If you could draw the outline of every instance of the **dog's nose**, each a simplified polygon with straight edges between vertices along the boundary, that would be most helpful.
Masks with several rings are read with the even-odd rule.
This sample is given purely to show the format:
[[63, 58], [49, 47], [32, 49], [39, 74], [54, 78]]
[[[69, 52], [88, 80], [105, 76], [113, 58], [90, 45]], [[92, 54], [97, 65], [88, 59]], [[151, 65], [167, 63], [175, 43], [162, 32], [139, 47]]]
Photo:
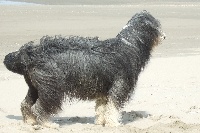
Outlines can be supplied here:
[[166, 39], [166, 35], [167, 34], [163, 33], [161, 39], [162, 37], [162, 40]]

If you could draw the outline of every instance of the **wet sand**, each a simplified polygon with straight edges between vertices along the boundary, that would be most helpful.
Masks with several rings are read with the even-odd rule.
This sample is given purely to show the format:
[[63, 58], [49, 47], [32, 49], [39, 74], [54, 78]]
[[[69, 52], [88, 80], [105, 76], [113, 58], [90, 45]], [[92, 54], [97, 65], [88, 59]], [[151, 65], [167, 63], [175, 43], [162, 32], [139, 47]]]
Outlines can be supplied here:
[[[122, 3], [111, 4], [100, 4], [86, 5], [76, 4], [54, 5], [24, 5], [0, 5], [0, 61], [0, 120], [0, 132], [13, 132], [17, 133], [26, 132], [79, 132], [83, 133], [104, 132], [111, 133], [109, 132], [144, 133], [148, 132], [153, 133], [165, 133], [170, 132], [175, 133], [179, 132], [190, 133], [196, 133], [200, 132], [200, 74], [200, 42], [200, 3], [195, 1], [191, 2], [155, 2], [144, 3], [140, 2], [130, 3]], [[139, 79], [137, 87], [132, 99], [125, 108], [123, 114], [123, 125], [116, 128], [104, 127], [94, 125], [94, 102], [79, 102], [70, 106], [66, 103], [63, 110], [60, 114], [55, 116], [54, 121], [60, 124], [60, 129], [53, 129], [43, 128], [36, 130], [34, 128], [23, 123], [20, 108], [20, 104], [27, 92], [28, 88], [23, 78], [19, 75], [9, 72], [2, 63], [5, 55], [16, 50], [29, 41], [40, 39], [43, 35], [60, 35], [67, 36], [71, 35], [90, 36], [98, 36], [101, 40], [114, 37], [134, 14], [143, 10], [147, 10], [155, 17], [160, 20], [164, 31], [167, 37], [160, 46], [155, 49], [151, 60]]]

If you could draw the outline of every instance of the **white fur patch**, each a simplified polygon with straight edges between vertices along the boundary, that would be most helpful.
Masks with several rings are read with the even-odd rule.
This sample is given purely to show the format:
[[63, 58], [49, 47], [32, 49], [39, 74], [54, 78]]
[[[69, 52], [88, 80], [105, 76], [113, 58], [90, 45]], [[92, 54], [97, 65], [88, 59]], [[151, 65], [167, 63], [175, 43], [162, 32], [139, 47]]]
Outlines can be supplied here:
[[111, 98], [108, 98], [108, 101], [105, 108], [105, 115], [104, 113], [105, 120], [105, 124], [106, 126], [110, 126], [112, 127], [120, 125], [119, 121], [120, 117], [120, 115], [119, 111], [115, 106]]
[[57, 129], [59, 128], [59, 124], [48, 122], [46, 122], [42, 124], [43, 126], [48, 128]]
[[106, 99], [104, 98], [100, 99], [98, 99], [96, 100], [96, 104], [95, 111], [96, 113], [95, 118], [96, 116], [95, 120], [95, 124], [100, 125], [105, 125], [105, 116], [104, 118], [106, 103]]

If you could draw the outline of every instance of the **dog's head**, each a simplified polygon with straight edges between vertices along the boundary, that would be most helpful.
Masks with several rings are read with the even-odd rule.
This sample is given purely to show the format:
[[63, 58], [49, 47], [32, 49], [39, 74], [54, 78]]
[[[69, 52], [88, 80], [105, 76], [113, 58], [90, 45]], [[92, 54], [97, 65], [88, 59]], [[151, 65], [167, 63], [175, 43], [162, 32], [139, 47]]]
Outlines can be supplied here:
[[165, 35], [162, 31], [160, 22], [152, 16], [149, 12], [145, 11], [142, 11], [142, 12], [135, 14], [128, 22], [123, 28], [121, 32], [118, 35], [118, 37], [125, 38], [128, 42], [132, 43], [137, 39], [143, 43], [146, 44], [152, 44], [152, 46], [150, 47], [156, 46], [161, 40], [165, 39]]
[[26, 44], [19, 49], [18, 51], [10, 53], [9, 54], [5, 56], [4, 63], [4, 64], [8, 70], [13, 71], [11, 72], [17, 73], [23, 75], [24, 75], [24, 73], [26, 69], [27, 65], [29, 61], [32, 48], [33, 47], [31, 42], [27, 44]]
[[159, 20], [155, 19], [150, 13], [146, 11], [141, 11], [143, 12], [139, 13], [132, 17], [132, 19], [130, 21], [130, 25], [133, 25], [135, 30], [141, 33], [144, 33], [149, 34], [154, 41], [153, 46], [155, 46], [161, 42], [162, 40], [166, 38], [165, 34], [164, 33], [161, 28], [162, 28], [160, 23]]

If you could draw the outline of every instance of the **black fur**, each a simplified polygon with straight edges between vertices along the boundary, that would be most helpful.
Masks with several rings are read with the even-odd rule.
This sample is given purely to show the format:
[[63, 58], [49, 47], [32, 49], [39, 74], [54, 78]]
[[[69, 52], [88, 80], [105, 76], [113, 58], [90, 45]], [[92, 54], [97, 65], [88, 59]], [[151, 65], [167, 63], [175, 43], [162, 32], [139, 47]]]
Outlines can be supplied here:
[[50, 115], [55, 114], [61, 109], [62, 103], [66, 97], [84, 100], [93, 100], [105, 97], [110, 97], [117, 109], [121, 109], [126, 101], [128, 101], [135, 87], [139, 74], [149, 59], [152, 48], [158, 44], [162, 35], [161, 27], [159, 21], [147, 12], [144, 11], [133, 16], [119, 34], [114, 38], [101, 41], [96, 37], [92, 38], [87, 37], [85, 38], [77, 36], [65, 37], [58, 36], [52, 37], [46, 36], [41, 39], [39, 43], [30, 42], [21, 47], [19, 51], [8, 54], [5, 58], [4, 63], [8, 70], [19, 74], [24, 75], [26, 82], [29, 86], [29, 90], [24, 102], [29, 106], [25, 108], [25, 103], [22, 104], [22, 111], [24, 120], [28, 119], [24, 114], [29, 114], [33, 116], [26, 116], [29, 117], [34, 117], [38, 123], [46, 120]]

